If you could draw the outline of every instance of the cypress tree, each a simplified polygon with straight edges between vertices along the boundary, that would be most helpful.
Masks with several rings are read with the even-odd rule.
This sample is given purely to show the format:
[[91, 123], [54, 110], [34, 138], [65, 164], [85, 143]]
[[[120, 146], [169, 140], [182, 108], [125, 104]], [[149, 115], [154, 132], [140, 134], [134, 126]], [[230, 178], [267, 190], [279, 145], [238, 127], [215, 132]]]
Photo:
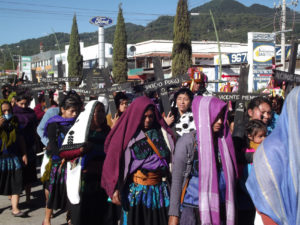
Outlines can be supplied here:
[[[82, 77], [83, 65], [83, 58], [80, 51], [80, 41], [78, 32], [78, 28], [77, 24], [76, 15], [74, 15], [73, 20], [72, 28], [70, 38], [70, 46], [69, 46], [67, 59], [68, 59], [69, 70], [68, 75], [71, 77]], [[75, 84], [70, 84], [73, 85]]]
[[114, 81], [117, 83], [122, 83], [127, 81], [127, 71], [128, 67], [127, 62], [127, 36], [126, 32], [124, 19], [121, 4], [119, 6], [119, 11], [117, 20], [116, 29], [114, 34], [113, 49], [113, 73]]
[[172, 61], [172, 76], [177, 76], [182, 75], [187, 73], [188, 69], [192, 64], [191, 55], [192, 57], [192, 51], [190, 33], [190, 20], [189, 16], [187, 0], [178, 0], [177, 10], [174, 22], [173, 38]]

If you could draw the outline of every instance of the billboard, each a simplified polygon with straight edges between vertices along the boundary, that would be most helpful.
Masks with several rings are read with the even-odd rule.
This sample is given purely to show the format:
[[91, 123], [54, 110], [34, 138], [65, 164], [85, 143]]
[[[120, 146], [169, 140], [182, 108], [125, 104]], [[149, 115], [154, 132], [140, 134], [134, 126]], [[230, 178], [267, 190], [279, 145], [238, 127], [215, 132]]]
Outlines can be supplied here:
[[21, 59], [21, 71], [25, 73], [24, 78], [24, 79], [31, 80], [32, 80], [31, 68], [31, 64], [32, 58], [29, 56], [22, 56]]
[[275, 33], [267, 33], [249, 32], [248, 35], [248, 63], [250, 67], [248, 79], [248, 91], [251, 92], [266, 87], [269, 82], [272, 75], [272, 70], [267, 68], [272, 66], [272, 59], [275, 55]]

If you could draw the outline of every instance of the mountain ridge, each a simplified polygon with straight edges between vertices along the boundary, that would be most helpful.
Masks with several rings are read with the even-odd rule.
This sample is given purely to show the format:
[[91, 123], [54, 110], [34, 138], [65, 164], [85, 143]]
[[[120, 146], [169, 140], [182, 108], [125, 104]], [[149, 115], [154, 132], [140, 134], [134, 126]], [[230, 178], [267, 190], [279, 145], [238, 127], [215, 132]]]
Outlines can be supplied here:
[[[248, 7], [234, 0], [213, 0], [190, 10], [191, 13], [199, 13], [199, 16], [191, 16], [191, 37], [193, 41], [209, 40], [214, 41], [216, 38], [211, 17], [208, 11], [212, 11], [215, 19], [220, 41], [247, 42], [247, 32], [273, 32], [274, 26], [273, 22], [275, 10], [263, 5], [258, 4], [254, 4]], [[173, 28], [174, 16], [161, 16], [144, 26], [131, 23], [126, 23], [126, 28], [128, 43], [136, 43], [152, 39], [173, 40]], [[7, 44], [0, 46], [1, 49], [9, 48], [12, 54], [33, 55], [40, 52], [40, 43], [42, 42], [44, 47], [43, 51], [54, 50], [63, 50], [65, 45], [69, 42], [69, 33], [57, 32], [59, 33], [52, 34], [38, 38], [27, 39], [19, 42], [7, 45]], [[80, 33], [80, 40], [84, 42], [86, 46], [97, 44], [98, 40], [98, 36], [97, 32]], [[115, 25], [105, 29], [105, 41], [109, 43], [113, 43]], [[295, 35], [299, 36], [300, 32], [300, 27], [295, 26]], [[288, 16], [293, 12], [288, 9]], [[287, 28], [291, 26], [291, 23], [287, 23]], [[23, 51], [20, 53], [20, 48]], [[58, 41], [57, 44], [56, 37]]]

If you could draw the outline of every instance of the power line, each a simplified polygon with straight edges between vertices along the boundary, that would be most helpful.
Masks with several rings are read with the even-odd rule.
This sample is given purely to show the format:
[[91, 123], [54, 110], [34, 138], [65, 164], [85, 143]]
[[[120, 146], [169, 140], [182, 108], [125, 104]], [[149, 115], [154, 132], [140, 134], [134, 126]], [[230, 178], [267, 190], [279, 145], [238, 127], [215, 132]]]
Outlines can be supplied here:
[[[110, 10], [98, 9], [92, 8], [94, 9], [88, 8], [80, 8], [63, 6], [51, 5], [46, 4], [28, 3], [18, 2], [10, 1], [6, 1], [0, 0], [0, 2], [19, 6], [19, 5], [34, 6], [49, 8], [62, 9], [68, 9], [78, 11], [85, 11], [99, 13], [104, 12], [102, 13], [112, 14], [116, 14], [119, 12], [116, 10]], [[123, 14], [131, 14], [140, 15], [144, 16], [145, 15], [154, 16], [169, 15], [167, 14], [150, 13], [131, 11], [127, 11], [123, 9]]]

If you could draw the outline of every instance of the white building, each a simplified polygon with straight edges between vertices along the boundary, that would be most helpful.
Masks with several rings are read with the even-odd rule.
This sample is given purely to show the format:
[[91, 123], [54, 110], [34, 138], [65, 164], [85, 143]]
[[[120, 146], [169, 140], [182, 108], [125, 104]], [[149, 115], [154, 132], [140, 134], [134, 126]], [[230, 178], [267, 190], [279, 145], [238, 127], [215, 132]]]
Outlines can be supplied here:
[[[136, 50], [134, 56], [136, 58], [138, 67], [152, 67], [152, 57], [157, 56], [162, 57], [162, 66], [171, 66], [171, 57], [172, 53], [173, 41], [169, 40], [150, 40], [148, 41], [142, 42], [135, 44]], [[194, 65], [214, 65], [214, 56], [219, 54], [218, 43], [214, 41], [192, 41], [192, 60]], [[247, 43], [225, 42], [220, 42], [221, 48], [221, 52], [225, 54], [230, 53], [248, 52], [247, 45]]]
[[[239, 75], [239, 65], [242, 63], [248, 63], [248, 52], [249, 48], [248, 43], [228, 42], [220, 42], [220, 48], [222, 56], [222, 73], [220, 73], [219, 66], [219, 47], [217, 41], [192, 41], [192, 59], [193, 65], [206, 74], [209, 80], [215, 80], [219, 79], [228, 80], [236, 80]], [[150, 40], [148, 41], [127, 45], [127, 56], [129, 63], [128, 67], [129, 69], [128, 74], [129, 79], [139, 79], [144, 80], [154, 75], [153, 63], [152, 61], [153, 57], [158, 56], [160, 57], [166, 78], [171, 76], [171, 68], [172, 62], [171, 58], [172, 54], [173, 40]], [[81, 53], [83, 56], [84, 68], [92, 68], [98, 61], [98, 44], [84, 48], [84, 43], [80, 43]], [[112, 66], [113, 47], [112, 44], [105, 43], [105, 67]], [[69, 46], [67, 45], [64, 53], [55, 55], [55, 65], [57, 65], [57, 61], [61, 59], [65, 67], [66, 75], [68, 72], [67, 55]], [[210, 89], [217, 92], [221, 85], [215, 85], [211, 84]], [[280, 57], [277, 52], [277, 46], [276, 49], [276, 57]]]
[[[136, 68], [153, 68], [152, 57], [156, 56], [160, 56], [162, 59], [162, 66], [171, 66], [171, 59], [173, 42], [170, 40], [151, 40], [147, 41], [134, 44], [128, 44], [127, 55], [128, 59], [136, 59]], [[192, 43], [192, 49], [193, 53], [192, 57], [194, 65], [214, 65], [214, 56], [218, 54], [218, 46], [217, 42], [207, 41], [196, 41]], [[84, 68], [89, 68], [93, 66], [98, 60], [98, 44], [87, 47], [84, 47], [84, 43], [81, 42], [80, 45], [84, 63]], [[221, 52], [225, 54], [232, 53], [247, 52], [247, 43], [221, 42]], [[113, 45], [105, 42], [105, 67], [112, 65]], [[67, 65], [67, 53], [70, 45], [66, 45], [64, 53], [55, 55], [55, 62], [57, 66], [57, 61], [62, 60], [63, 65]]]

